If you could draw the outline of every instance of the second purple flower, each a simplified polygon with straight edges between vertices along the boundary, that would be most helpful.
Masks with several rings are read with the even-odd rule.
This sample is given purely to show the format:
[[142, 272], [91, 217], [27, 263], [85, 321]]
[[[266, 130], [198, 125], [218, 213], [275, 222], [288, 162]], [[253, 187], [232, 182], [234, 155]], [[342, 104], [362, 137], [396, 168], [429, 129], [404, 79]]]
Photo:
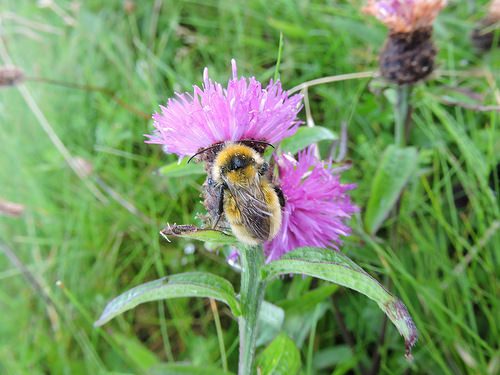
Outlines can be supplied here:
[[283, 211], [282, 225], [276, 237], [264, 245], [265, 253], [268, 261], [279, 259], [282, 255], [299, 247], [311, 246], [336, 249], [341, 242], [341, 236], [348, 236], [351, 232], [347, 222], [358, 209], [351, 201], [348, 191], [355, 188], [354, 184], [340, 184], [340, 176], [330, 163], [326, 163], [319, 160], [313, 155], [316, 147], [312, 146], [298, 154], [297, 160], [287, 153], [277, 157], [279, 186], [280, 186], [286, 199], [286, 204]]

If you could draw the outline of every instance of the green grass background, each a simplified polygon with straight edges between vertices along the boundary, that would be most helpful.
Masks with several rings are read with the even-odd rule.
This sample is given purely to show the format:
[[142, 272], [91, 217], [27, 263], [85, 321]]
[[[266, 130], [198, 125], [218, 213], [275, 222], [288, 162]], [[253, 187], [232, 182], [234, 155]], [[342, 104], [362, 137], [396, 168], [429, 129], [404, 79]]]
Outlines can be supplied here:
[[[29, 81], [26, 87], [69, 152], [93, 164], [92, 184], [104, 183], [138, 210], [133, 214], [105, 191], [108, 203], [99, 202], [63, 159], [16, 88], [0, 88], [0, 198], [24, 204], [27, 210], [20, 218], [0, 217], [0, 240], [16, 254], [45, 292], [33, 288], [20, 269], [0, 253], [0, 374], [107, 374], [143, 373], [158, 362], [175, 361], [222, 368], [217, 334], [222, 336], [230, 370], [237, 368], [237, 326], [223, 305], [218, 306], [223, 331], [217, 330], [212, 309], [206, 300], [180, 300], [142, 305], [97, 330], [91, 326], [108, 300], [130, 287], [164, 275], [190, 270], [212, 271], [237, 283], [239, 276], [227, 266], [223, 256], [206, 250], [201, 243], [165, 242], [157, 232], [167, 223], [191, 223], [202, 207], [198, 200], [203, 176], [166, 179], [154, 172], [175, 158], [144, 142], [143, 134], [152, 131], [152, 122], [122, 107], [103, 93]], [[470, 101], [459, 89], [476, 92], [486, 104], [499, 105], [500, 55], [497, 51], [480, 57], [467, 38], [476, 21], [484, 14], [484, 1], [451, 1], [435, 26], [440, 74], [414, 90], [413, 128], [410, 142], [420, 149], [419, 169], [402, 196], [400, 217], [386, 221], [377, 238], [371, 239], [362, 232], [362, 219], [372, 180], [383, 150], [393, 141], [392, 91], [379, 83], [363, 79], [318, 86], [308, 90], [315, 123], [339, 132], [342, 121], [348, 125], [348, 157], [354, 164], [343, 180], [359, 184], [351, 196], [363, 210], [352, 222], [354, 232], [342, 250], [405, 301], [421, 333], [412, 364], [405, 361], [403, 340], [390, 324], [380, 340], [384, 316], [374, 303], [351, 291], [298, 277], [271, 283], [265, 299], [286, 309], [286, 329], [300, 347], [303, 374], [370, 373], [377, 352], [381, 356], [379, 373], [464, 374], [499, 374], [499, 178], [500, 132], [498, 111], [480, 112], [442, 104], [442, 99]], [[264, 81], [273, 77], [280, 31], [285, 36], [280, 74], [286, 89], [313, 78], [376, 69], [378, 52], [387, 33], [383, 26], [359, 12], [360, 1], [203, 1], [191, 0], [137, 1], [133, 11], [125, 12], [123, 1], [90, 1], [57, 3], [71, 19], [70, 25], [54, 9], [38, 7], [35, 1], [2, 0], [0, 32], [10, 57], [27, 75], [107, 88], [118, 98], [149, 116], [176, 91], [190, 90], [192, 84], [200, 84], [203, 66], [208, 66], [213, 78], [225, 83], [230, 74], [230, 58], [237, 59], [240, 74], [253, 75]]]

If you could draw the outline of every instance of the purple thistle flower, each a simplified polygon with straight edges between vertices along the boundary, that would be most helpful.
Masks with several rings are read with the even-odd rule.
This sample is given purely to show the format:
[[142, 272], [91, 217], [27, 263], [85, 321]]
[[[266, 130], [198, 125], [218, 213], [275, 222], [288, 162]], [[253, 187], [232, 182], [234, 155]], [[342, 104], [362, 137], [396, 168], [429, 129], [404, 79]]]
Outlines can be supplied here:
[[209, 78], [207, 67], [203, 72], [203, 87], [194, 86], [193, 94], [188, 93], [176, 94], [176, 98], [170, 98], [165, 106], [160, 106], [161, 112], [153, 115], [155, 130], [154, 134], [148, 136], [147, 143], [162, 144], [166, 152], [176, 154], [180, 156], [192, 155], [201, 149], [220, 142], [247, 140], [257, 140], [272, 143], [276, 143], [294, 134], [301, 122], [296, 117], [301, 108], [302, 95], [298, 94], [289, 97], [287, 92], [283, 90], [279, 81], [275, 82], [271, 80], [266, 88], [262, 88], [262, 84], [253, 77], [248, 78], [242, 77], [238, 79], [236, 62], [232, 60], [232, 69], [233, 77], [229, 81], [226, 89]]
[[280, 230], [275, 238], [263, 246], [268, 262], [279, 258], [284, 254], [297, 248], [305, 246], [330, 247], [337, 249], [341, 241], [340, 236], [348, 236], [352, 230], [344, 223], [359, 209], [352, 204], [347, 191], [356, 188], [354, 184], [341, 184], [339, 176], [329, 163], [322, 162], [314, 156], [315, 147], [311, 147], [299, 153], [297, 161], [290, 155], [282, 155], [276, 159], [279, 171], [279, 184], [286, 198], [286, 203], [283, 211], [282, 224]]

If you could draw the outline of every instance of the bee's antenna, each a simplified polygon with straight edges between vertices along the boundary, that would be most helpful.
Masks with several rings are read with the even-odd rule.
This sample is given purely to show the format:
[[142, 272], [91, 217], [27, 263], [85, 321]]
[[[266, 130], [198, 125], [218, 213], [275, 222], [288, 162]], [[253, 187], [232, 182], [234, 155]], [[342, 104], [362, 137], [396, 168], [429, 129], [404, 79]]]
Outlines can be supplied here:
[[256, 140], [250, 139], [246, 140], [242, 140], [238, 142], [254, 143], [269, 146], [275, 149], [275, 146], [273, 144], [263, 141]]
[[215, 144], [206, 148], [200, 150], [190, 157], [187, 163], [188, 164], [197, 156], [208, 151], [221, 146], [222, 143], [218, 143], [216, 144]]

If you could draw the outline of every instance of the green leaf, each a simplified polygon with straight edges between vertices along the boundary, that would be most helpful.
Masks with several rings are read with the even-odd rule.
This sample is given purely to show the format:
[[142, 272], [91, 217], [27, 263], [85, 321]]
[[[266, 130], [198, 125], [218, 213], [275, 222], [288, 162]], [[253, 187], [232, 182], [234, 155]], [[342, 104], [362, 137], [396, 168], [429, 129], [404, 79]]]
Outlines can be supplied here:
[[299, 151], [314, 143], [325, 140], [333, 140], [337, 139], [337, 135], [327, 128], [319, 126], [315, 126], [313, 127], [300, 127], [294, 135], [290, 137], [283, 140], [280, 145], [281, 149], [285, 152], [290, 152], [291, 154], [295, 154]]
[[262, 270], [264, 276], [267, 281], [280, 275], [297, 274], [306, 275], [329, 281], [360, 292], [376, 302], [380, 308], [384, 311], [404, 338], [408, 355], [410, 355], [410, 350], [417, 340], [417, 331], [412, 319], [403, 303], [387, 291], [383, 286], [346, 256], [339, 252], [321, 248], [303, 247], [286, 254], [280, 259], [265, 265]]
[[129, 357], [132, 358], [135, 363], [140, 364], [142, 369], [147, 369], [151, 367], [160, 363], [158, 357], [133, 335], [128, 336], [114, 331], [112, 335], [118, 345], [122, 347]]
[[385, 151], [372, 182], [371, 192], [365, 215], [365, 227], [370, 234], [375, 234], [397, 201], [404, 187], [417, 168], [418, 162], [418, 154], [416, 148], [412, 147], [401, 148], [391, 145]]
[[257, 347], [265, 344], [269, 342], [275, 338], [281, 330], [284, 322], [285, 317], [285, 313], [283, 309], [273, 304], [266, 301], [263, 301], [259, 312], [257, 324], [257, 330], [258, 334], [256, 342]]
[[179, 162], [174, 162], [164, 166], [159, 169], [158, 172], [162, 176], [170, 178], [177, 178], [181, 177], [202, 175], [206, 174], [203, 163], [198, 163], [192, 162], [188, 164], [187, 162], [188, 158], [185, 158]]
[[233, 287], [230, 282], [223, 278], [209, 273], [199, 272], [191, 272], [164, 277], [160, 279], [143, 284], [131, 289], [117, 297], [108, 303], [99, 319], [94, 324], [96, 327], [101, 326], [116, 316], [135, 307], [141, 303], [171, 298], [190, 297], [199, 297], [212, 298], [226, 303], [231, 309], [235, 316], [240, 315], [240, 308]]
[[157, 365], [151, 368], [146, 374], [153, 375], [204, 375], [208, 374], [213, 375], [233, 375], [233, 373], [227, 372], [220, 369], [208, 366], [195, 366], [186, 364], [174, 363], [162, 363], [164, 364]]
[[263, 351], [257, 360], [257, 367], [262, 375], [296, 375], [300, 369], [301, 364], [299, 351], [293, 341], [286, 334], [282, 333]]
[[235, 237], [218, 230], [208, 229], [201, 229], [193, 225], [169, 225], [160, 232], [167, 240], [169, 236], [179, 237], [217, 244], [226, 245], [235, 245], [239, 243]]

